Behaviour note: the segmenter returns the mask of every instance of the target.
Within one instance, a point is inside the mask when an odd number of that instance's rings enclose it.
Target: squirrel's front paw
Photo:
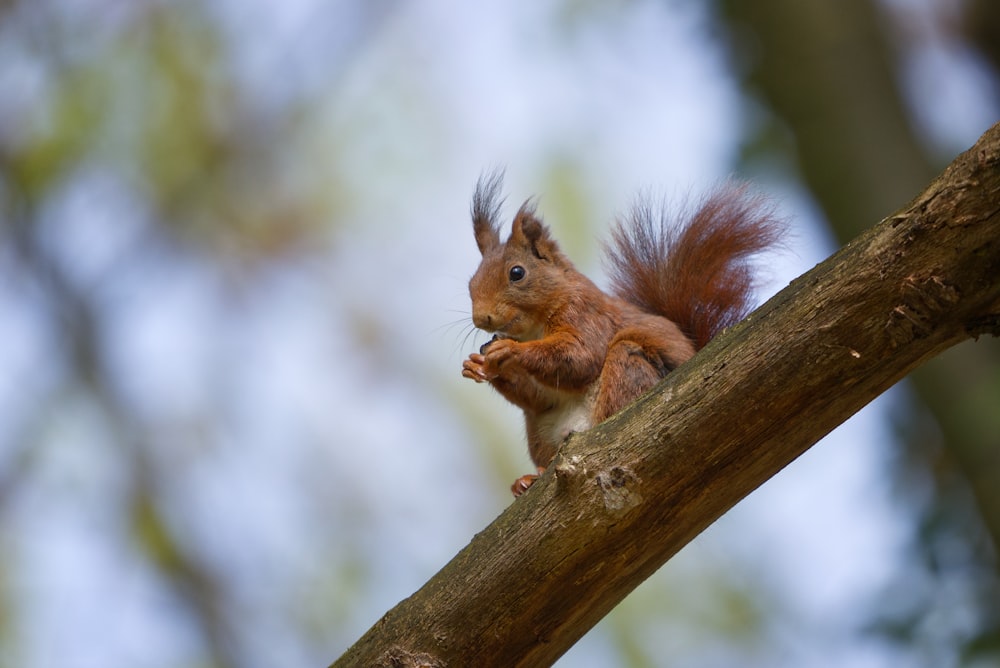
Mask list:
[[[500,339],[499,335],[494,334],[494,335],[491,339],[480,346],[479,352],[481,355],[485,355],[492,344]]]
[[[473,353],[463,363],[462,372],[462,376],[468,378],[480,383],[485,382],[489,380],[484,369],[484,363],[485,357],[481,354]]]
[[[483,362],[484,371],[489,379],[498,376],[502,367],[517,354],[519,345],[516,341],[508,339],[498,339],[490,342],[486,350]]]
[[[516,355],[516,348],[517,342],[507,339],[495,338],[482,346],[480,353],[473,353],[463,362],[462,375],[477,382],[490,382],[500,376],[501,368],[507,361]]]

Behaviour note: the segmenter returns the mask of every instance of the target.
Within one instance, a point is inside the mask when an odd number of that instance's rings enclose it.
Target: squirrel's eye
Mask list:
[[[526,276],[526,271],[523,266],[518,265],[512,266],[509,271],[509,278],[511,282],[516,282],[521,280]]]

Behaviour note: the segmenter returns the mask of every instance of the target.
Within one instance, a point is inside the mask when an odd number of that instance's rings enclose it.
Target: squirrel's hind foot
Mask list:
[[[537,467],[538,474],[527,474],[522,476],[515,480],[511,486],[511,490],[514,497],[519,497],[528,490],[541,475],[545,472],[545,468],[541,466]]]

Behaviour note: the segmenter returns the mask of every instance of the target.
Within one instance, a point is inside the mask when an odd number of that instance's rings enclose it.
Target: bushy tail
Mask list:
[[[648,201],[639,201],[624,220],[619,220],[613,232],[612,243],[606,250],[615,294],[648,312],[663,316],[675,322],[700,349],[720,331],[744,318],[751,308],[755,284],[751,256],[776,244],[786,226],[775,214],[773,207],[762,197],[749,194],[746,185],[728,183],[711,192],[687,219],[673,219],[661,208],[656,210]]]

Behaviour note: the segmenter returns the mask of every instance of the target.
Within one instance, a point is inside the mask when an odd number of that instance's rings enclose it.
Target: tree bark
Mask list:
[[[641,582],[717,518],[855,412],[923,362],[962,340],[1000,332],[1000,123],[952,163],[921,195],[791,284],[732,330],[725,332],[638,402],[603,424],[569,439],[546,474],[417,592],[388,612],[333,666],[530,666],[551,664]]]

